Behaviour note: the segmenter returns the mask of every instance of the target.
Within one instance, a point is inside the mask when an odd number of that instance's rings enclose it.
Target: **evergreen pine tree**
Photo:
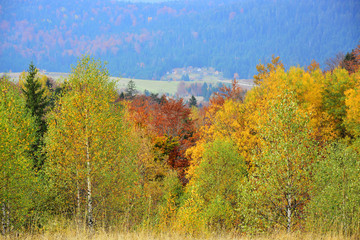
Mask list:
[[[33,160],[33,166],[35,170],[40,170],[44,164],[45,154],[41,150],[43,146],[43,136],[47,129],[46,122],[44,118],[46,112],[46,108],[48,104],[48,100],[44,93],[45,89],[41,87],[41,83],[36,75],[37,74],[37,70],[32,61],[29,66],[29,69],[24,86],[22,89],[26,99],[26,107],[35,119],[36,129],[36,136],[34,141],[32,144],[29,152]]]
[[[192,108],[190,107],[195,106],[196,108],[197,104],[197,101],[195,97],[194,96],[193,94],[189,101],[189,107]]]
[[[125,93],[126,98],[131,99],[135,96],[137,92],[135,82],[132,80],[131,79],[128,83]]]

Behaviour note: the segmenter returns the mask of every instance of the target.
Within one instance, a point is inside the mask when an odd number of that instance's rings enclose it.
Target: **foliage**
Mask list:
[[[137,92],[136,87],[136,86],[133,80],[130,80],[128,83],[125,93],[125,97],[128,99],[133,99]]]
[[[342,65],[350,74],[354,73],[358,71],[360,66],[360,45],[358,45],[358,46],[351,51],[351,52],[346,54],[343,60]]]
[[[263,79],[268,77],[270,73],[275,71],[277,67],[284,68],[284,66],[282,62],[280,60],[280,56],[276,57],[273,55],[270,63],[267,63],[265,67],[265,65],[260,63],[256,66],[258,73],[258,74],[254,76],[254,83],[260,85]]]
[[[312,132],[313,137],[319,141],[323,142],[335,138],[338,133],[336,126],[335,116],[328,111],[325,111],[327,105],[327,101],[340,101],[339,106],[343,107],[339,95],[335,96],[334,89],[327,90],[328,87],[332,88],[325,78],[320,69],[316,69],[312,71],[307,72],[300,68],[296,67],[291,67],[287,72],[281,67],[279,67],[269,73],[265,79],[264,77],[261,85],[248,94],[247,99],[248,104],[252,103],[254,105],[255,112],[259,112],[262,116],[266,116],[269,103],[279,95],[287,91],[291,91],[297,101],[302,111],[308,113],[310,120],[310,125],[313,131]],[[331,72],[326,77],[337,79]],[[334,95],[334,96],[327,98],[326,93]],[[338,70],[333,74],[338,74],[342,70]],[[342,121],[339,117],[338,122]],[[340,84],[336,86],[342,86]]]
[[[111,75],[147,79],[159,79],[175,68],[186,66],[200,67],[205,66],[212,67],[223,72],[226,78],[232,78],[236,72],[243,78],[252,78],[256,71],[255,66],[261,58],[266,60],[271,54],[282,55],[285,66],[307,66],[313,58],[321,63],[329,57],[340,51],[349,51],[358,43],[360,36],[358,25],[360,21],[358,1],[321,0],[313,1],[291,1],[245,0],[241,1],[219,0],[212,4],[210,0],[187,1],[159,1],[155,4],[141,1],[103,1],[84,0],[74,5],[72,1],[38,0],[35,5],[31,2],[16,1],[11,4],[2,4],[3,20],[0,42],[2,52],[0,56],[1,66],[0,72],[9,71],[22,71],[24,66],[32,59],[37,59],[37,64],[48,71],[59,71],[66,72],[69,65],[75,62],[76,58],[87,52],[107,60]]]
[[[187,187],[187,196],[179,210],[178,219],[179,228],[185,227],[186,230],[192,232],[202,231],[206,229],[211,230],[229,229],[236,228],[239,221],[239,219],[235,211],[237,204],[237,188],[239,183],[246,175],[246,169],[244,160],[237,151],[232,141],[228,139],[216,139],[214,142],[206,144],[203,157],[198,165],[194,166],[195,168],[189,177],[191,179]]]
[[[36,121],[32,115],[26,110],[26,103],[20,95],[20,90],[3,76],[0,80],[0,167],[1,171],[0,178],[0,205],[1,211],[0,215],[2,220],[2,234],[7,234],[13,231],[22,229],[26,224],[32,214],[30,210],[34,205],[33,201],[36,184],[36,180],[33,174],[31,160],[27,154],[35,137],[35,131]]]
[[[336,125],[336,129],[341,136],[346,136],[346,130],[343,125],[343,121],[346,115],[346,111],[345,98],[346,100],[345,92],[350,89],[354,89],[357,79],[356,81],[355,75],[351,75],[344,69],[338,69],[333,70],[333,73],[327,73],[325,78],[323,98],[323,106],[325,111],[332,117],[334,122]]]
[[[194,106],[195,108],[197,105],[197,101],[195,97],[193,96],[195,95],[192,95],[189,101],[189,106],[190,108]]]
[[[36,117],[25,111],[25,96],[5,78],[1,79],[0,160],[2,174],[0,178],[0,202],[3,231],[22,229],[51,231],[72,225],[79,234],[83,229],[111,231],[115,228],[162,232],[170,230],[193,237],[205,234],[229,232],[240,235],[286,231],[290,234],[307,231],[326,232],[335,231],[342,235],[356,238],[359,234],[359,164],[360,140],[359,71],[349,73],[346,69],[338,68],[323,73],[314,60],[307,69],[292,67],[286,70],[278,57],[267,65],[259,64],[258,84],[246,93],[234,79],[231,85],[221,87],[211,98],[209,105],[191,108],[182,100],[150,93],[120,99],[115,88],[118,84],[111,80],[103,63],[85,55],[72,70],[71,74],[61,87],[61,94],[57,95],[50,113],[43,119],[49,127],[45,140],[46,161],[42,171],[34,176],[26,153],[36,136]],[[193,85],[198,90],[206,85]]]
[[[262,126],[260,132],[261,137],[265,140],[261,147],[254,154],[256,168],[250,179],[251,182],[255,189],[253,201],[253,207],[257,206],[255,211],[259,218],[259,227],[266,229],[269,227],[284,228],[289,232],[295,229],[300,228],[303,223],[304,215],[303,208],[310,199],[309,192],[312,183],[311,166],[316,161],[317,155],[317,147],[315,142],[311,138],[311,129],[309,126],[309,118],[304,114],[300,112],[291,92],[285,94],[277,99],[270,103],[270,111],[268,116]],[[249,215],[246,217],[253,217]]]
[[[48,105],[48,101],[47,97],[45,93],[46,87],[42,87],[42,85],[37,76],[38,71],[34,65],[31,62],[29,66],[29,71],[23,84],[22,90],[25,96],[26,102],[26,107],[35,119],[36,124],[37,128],[36,133],[36,137],[34,141],[31,146],[30,153],[33,159],[33,166],[35,170],[40,170],[44,164],[45,158],[44,154],[42,153],[42,149],[44,144],[43,137],[47,129],[46,121],[45,120],[46,108]]]
[[[185,171],[189,165],[189,160],[185,153],[188,148],[192,145],[195,140],[193,136],[195,131],[193,122],[190,118],[190,108],[184,104],[183,99],[177,100],[163,96],[159,99],[155,94],[148,97],[144,96],[137,96],[130,104],[130,111],[132,119],[139,127],[144,129],[151,140],[155,154],[155,160],[166,161],[171,168],[177,170],[179,174],[179,177],[184,184],[186,184]]]
[[[159,219],[157,227],[162,231],[166,231],[167,229],[171,228],[173,224],[176,220],[177,212],[182,201],[183,191],[183,187],[175,171],[172,171],[165,176],[164,183],[163,192],[161,205],[158,208],[158,213]]]
[[[46,139],[49,162],[47,170],[53,186],[57,194],[59,209],[64,209],[68,215],[76,217],[79,225],[83,221],[91,229],[94,224],[106,226],[120,220],[126,220],[126,224],[130,226],[135,222],[140,220],[134,212],[134,206],[140,204],[141,195],[138,183],[139,179],[139,174],[137,170],[137,154],[138,144],[135,137],[132,133],[132,129],[125,119],[123,111],[114,104],[116,93],[114,89],[115,83],[110,81],[107,71],[101,63],[85,55],[73,69],[69,78],[66,91],[58,100],[56,106],[49,116],[49,129]]]
[[[349,89],[345,92],[346,100],[345,98],[346,112],[346,117],[344,120],[344,124],[348,132],[354,136],[354,137],[359,138],[360,136],[360,78],[358,78],[358,82],[356,87]],[[359,71],[358,74],[360,73]]]
[[[334,229],[346,235],[351,235],[359,232],[360,220],[360,210],[358,206],[360,205],[360,184],[359,180],[360,168],[360,163],[359,154],[341,142],[337,142],[328,146],[325,150],[323,159],[316,164],[316,168],[314,186],[312,193],[312,199],[307,208],[308,215],[307,222],[311,230],[320,230],[326,232]]]

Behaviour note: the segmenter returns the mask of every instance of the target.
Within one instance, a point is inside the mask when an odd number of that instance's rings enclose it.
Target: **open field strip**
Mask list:
[[[129,81],[132,80],[134,81],[137,90],[142,93],[146,90],[153,93],[160,93],[158,94],[164,93],[168,93],[172,95],[174,95],[177,91],[178,86],[180,82],[172,81],[167,81],[149,80],[135,79],[127,78],[123,78],[111,77],[111,79],[113,79],[117,80],[117,85],[119,89],[124,89],[126,88]]]
[[[116,80],[117,82],[118,89],[125,89],[129,81],[133,80],[135,84],[138,91],[142,93],[146,90],[152,93],[156,93],[163,94],[167,93],[171,95],[175,95],[177,91],[178,86],[181,81],[161,81],[157,80],[135,79],[129,78],[111,77],[112,80]],[[185,82],[185,84],[204,83],[204,82],[213,84],[220,83],[227,83],[227,84],[231,83],[231,79],[225,80],[218,80],[209,76],[202,81],[195,81]],[[51,72],[46,72],[45,75],[54,79],[54,80],[62,82],[69,76],[69,73]],[[240,86],[241,86],[245,89],[250,89],[253,85],[252,80],[243,79],[238,80]],[[10,77],[11,81],[17,82],[21,73],[19,72],[12,72],[10,73],[0,73],[0,77],[4,74]]]

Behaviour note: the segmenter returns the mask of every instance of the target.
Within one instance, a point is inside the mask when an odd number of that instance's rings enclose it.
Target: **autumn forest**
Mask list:
[[[196,99],[190,101],[152,94],[148,96],[136,93],[136,86],[130,84],[124,92],[119,92],[104,63],[88,55],[82,56],[71,70],[70,76],[62,83],[56,82],[39,73],[31,62],[27,73],[22,74],[17,84],[2,75],[0,83],[0,185],[1,233],[6,236],[18,236],[25,233],[39,233],[69,227],[84,229],[89,233],[117,229],[127,230],[172,231],[193,236],[206,233],[225,232],[240,236],[267,233],[274,231],[295,232],[339,233],[349,237],[360,238],[360,45],[326,71],[322,71],[314,60],[307,68],[293,67],[285,69],[279,57],[257,66],[258,75],[253,76],[256,86],[246,92],[238,86],[235,78],[231,86],[224,86],[210,98],[210,103],[201,107],[197,106]]]

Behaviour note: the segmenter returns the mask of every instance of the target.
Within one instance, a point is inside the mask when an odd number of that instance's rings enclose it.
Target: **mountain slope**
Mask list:
[[[0,2],[0,71],[24,71],[32,59],[38,67],[46,70],[67,72],[81,54],[88,53],[107,61],[110,73],[115,76],[158,79],[173,68],[190,66],[199,67],[214,67],[230,78],[237,72],[241,78],[251,78],[256,71],[255,67],[259,60],[268,60],[272,54],[280,55],[286,66],[295,65],[308,65],[313,58],[322,64],[325,60],[340,51],[346,52],[354,48],[360,39],[360,2],[355,0],[344,1],[334,0],[301,1],[283,0],[244,0],[240,1],[224,0],[220,1],[210,0],[200,0],[174,1],[159,3],[135,3],[105,0],[78,0],[72,1],[42,0],[34,1],[16,0]]]

